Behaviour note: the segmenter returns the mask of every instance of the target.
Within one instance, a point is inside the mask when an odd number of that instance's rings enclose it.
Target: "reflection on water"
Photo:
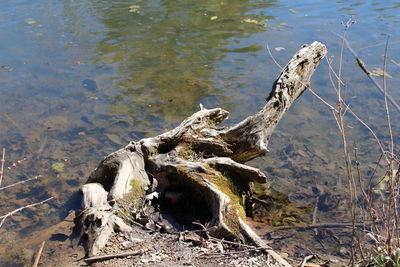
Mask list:
[[[181,118],[194,111],[203,98],[221,95],[222,91],[214,82],[218,75],[216,71],[217,65],[225,56],[226,52],[223,50],[233,38],[241,39],[266,30],[266,21],[273,17],[262,15],[250,14],[254,9],[270,7],[274,1],[267,1],[262,4],[251,1],[223,1],[216,3],[212,1],[138,1],[135,12],[128,12],[131,1],[120,1],[116,3],[108,1],[93,2],[95,9],[106,29],[105,36],[96,46],[96,52],[100,59],[108,64],[116,64],[114,80],[119,89],[118,94],[113,98],[112,112],[118,114],[142,114],[142,116],[157,114],[165,119],[176,118]]]
[[[176,125],[179,121],[197,109],[200,102],[209,107],[219,106],[230,110],[233,122],[257,111],[263,104],[268,91],[279,71],[265,50],[267,43],[280,64],[285,64],[301,44],[318,40],[328,45],[331,54],[337,57],[341,40],[333,33],[343,31],[339,23],[354,14],[357,22],[350,30],[349,40],[371,69],[382,68],[382,52],[386,34],[391,34],[388,72],[394,77],[389,80],[389,88],[397,88],[399,84],[399,23],[398,12],[400,5],[392,1],[346,1],[330,2],[318,0],[302,1],[301,5],[290,1],[258,1],[252,0],[216,1],[99,1],[45,0],[38,2],[5,0],[0,11],[0,143],[6,150],[6,165],[3,186],[39,175],[36,180],[0,192],[0,214],[54,195],[57,199],[35,209],[26,210],[8,219],[0,230],[1,247],[19,245],[18,240],[37,230],[58,222],[75,205],[69,196],[76,191],[103,156],[131,140],[157,134]],[[328,195],[343,174],[342,157],[334,121],[326,107],[306,92],[297,102],[281,123],[271,141],[269,156],[251,163],[265,170],[272,181],[272,187],[288,193],[290,197],[307,205],[315,205],[315,185]],[[371,124],[380,138],[386,138],[388,134],[384,127],[381,95],[368,83],[351,56],[345,53],[344,74],[349,85],[347,93],[355,111]],[[360,155],[366,173],[377,159],[377,149],[367,132],[354,121],[348,120],[348,130],[356,135],[354,140],[361,144]],[[334,100],[326,64],[322,64],[313,78],[313,88],[329,100]],[[338,204],[335,209],[323,209],[319,214],[319,222],[346,216],[345,204]],[[392,97],[400,101],[400,91],[391,90]],[[398,114],[393,114],[393,121],[399,120]],[[62,171],[53,167],[63,165]]]

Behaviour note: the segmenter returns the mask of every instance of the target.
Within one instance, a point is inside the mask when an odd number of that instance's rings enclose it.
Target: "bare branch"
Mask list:
[[[4,187],[0,187],[0,191],[13,187],[17,185],[25,183],[30,181],[39,179],[40,178],[40,174],[39,176],[34,176],[36,177],[31,178],[21,181],[5,186]]]
[[[4,166],[5,160],[5,148],[3,148],[2,158],[1,162],[0,175],[0,185],[1,185],[3,177]]]
[[[14,210],[0,217],[1,221],[0,224],[0,228],[1,228],[3,224],[6,219],[14,214],[23,210],[29,208],[43,204],[49,201],[55,197],[51,197],[42,201],[27,205]]]

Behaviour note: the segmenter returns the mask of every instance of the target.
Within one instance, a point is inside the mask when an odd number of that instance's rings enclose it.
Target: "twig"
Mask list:
[[[264,250],[271,250],[271,248],[269,247],[256,247],[258,248],[254,248],[238,251],[229,252],[221,253],[204,253],[197,256],[198,257],[216,256],[225,256],[229,255],[238,254],[255,251]]]
[[[210,236],[208,232],[210,230],[208,229],[202,224],[198,222],[192,222],[192,224],[200,226],[202,228],[202,232],[204,232],[204,233],[207,237],[209,240]]]
[[[380,84],[376,81],[375,77],[372,76],[368,70],[365,64],[351,46],[347,39],[346,40],[343,36],[337,35],[339,34],[333,33],[335,34],[341,38],[342,38],[349,50],[353,55],[356,59],[356,60],[360,67],[363,71],[373,83],[378,90],[384,95],[384,90]],[[399,113],[400,111],[400,105],[389,95],[387,95],[387,98],[391,103],[397,110]],[[362,64],[363,67],[361,67]]]
[[[376,141],[381,151],[381,152],[385,158],[387,162],[388,160],[386,156],[385,150],[380,140],[374,131],[369,127],[367,123],[365,123],[355,112],[354,113],[350,107],[348,110],[364,127],[368,129],[368,131],[372,134]]]
[[[49,201],[55,197],[51,197],[42,201],[27,205],[23,207],[21,207],[10,212],[5,215],[4,215],[0,217],[1,221],[0,224],[0,228],[1,228],[5,220],[6,219],[10,216],[11,216],[16,213],[25,209],[29,208],[43,204],[48,201]]]
[[[29,181],[35,180],[40,178],[40,176],[36,176],[32,178],[31,178],[21,181],[15,183],[2,187],[0,187],[0,191],[1,191],[14,186],[25,183]]]
[[[371,211],[372,209],[371,203],[366,193],[364,188],[364,184],[361,177],[360,164],[360,162],[358,156],[358,150],[355,140],[354,143],[354,150],[355,168],[356,168],[359,185],[360,188],[363,196],[369,208],[368,210]],[[364,255],[364,251],[362,247],[362,242],[361,244],[360,239],[357,235],[357,244],[362,258],[366,263],[366,259]],[[365,219],[364,211],[365,210],[361,209],[362,217],[364,217]],[[373,222],[372,222],[373,224],[375,223]]]
[[[1,185],[3,177],[4,166],[5,160],[5,148],[3,148],[2,158],[1,162],[0,177],[0,185]]]
[[[270,56],[276,65],[276,66],[282,70],[283,69],[281,65],[275,60],[274,56],[273,56],[268,44],[267,45],[267,49]]]
[[[337,112],[337,109],[330,104],[315,92],[310,88],[308,88],[308,92],[309,91],[318,99],[330,108],[332,111]]]
[[[244,244],[237,242],[230,241],[226,240],[213,237],[211,237],[208,239],[215,241],[221,242],[226,244],[238,246],[249,248],[254,248],[256,247]]]
[[[305,226],[284,226],[278,227],[274,229],[271,231],[270,232],[293,229],[302,230],[306,230],[318,228],[341,228],[352,227],[353,225],[353,223],[322,223],[318,224]],[[355,226],[358,227],[363,227],[366,225],[363,223],[356,223]]]
[[[313,212],[312,221],[312,225],[316,225],[317,223],[317,217],[318,207],[320,196],[321,195],[318,195],[315,202],[315,206]]]
[[[387,62],[388,48],[389,40],[389,36],[387,36],[387,39],[384,53],[383,72],[384,72],[383,79],[384,99],[386,116],[387,118],[388,127],[390,138],[390,148],[389,148],[392,155],[394,155],[394,143],[392,127],[390,115],[390,113],[387,100],[388,99],[387,86],[387,81],[385,73],[386,73]]]
[[[384,46],[386,42],[379,42],[381,43],[377,43],[373,45],[370,45],[356,49],[358,51],[364,50],[370,48],[378,47],[380,46]],[[398,41],[394,41],[396,42],[392,42],[392,44],[399,44],[400,42]]]
[[[144,251],[142,248],[141,250],[128,252],[124,253],[114,254],[98,256],[96,256],[84,259],[85,262],[90,263],[92,262],[106,260],[116,258],[123,258],[125,257],[139,255],[144,253]]]
[[[312,225],[316,225],[317,223],[317,219],[318,207],[320,199],[320,195],[318,194],[317,198],[316,196],[314,211],[313,209],[312,221]],[[314,228],[314,233],[316,237],[318,233],[317,232],[317,228]]]
[[[34,262],[32,266],[33,267],[37,267],[39,263],[40,258],[45,244],[45,241],[43,241],[39,249],[37,254],[36,254]]]
[[[301,263],[300,267],[304,267],[307,262],[308,261],[314,258],[316,256],[312,255],[309,255],[305,257]]]

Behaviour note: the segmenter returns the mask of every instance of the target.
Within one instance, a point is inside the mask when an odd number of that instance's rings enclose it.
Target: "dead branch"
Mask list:
[[[349,228],[353,227],[353,224],[351,223],[321,223],[312,225],[304,226],[282,226],[274,228],[271,232],[294,229],[301,230],[307,230],[321,228]],[[355,223],[354,226],[357,227],[361,228],[367,226],[363,223]]]
[[[39,176],[34,176],[36,177],[25,179],[27,180],[20,181],[3,187],[0,187],[0,191],[16,186],[30,181],[39,179],[41,177]]]
[[[122,258],[132,256],[140,255],[144,253],[144,250],[139,250],[137,251],[133,251],[124,253],[105,255],[92,257],[84,259],[85,262],[90,263],[94,263],[92,262],[107,260],[115,258]]]
[[[203,253],[197,256],[198,257],[218,256],[227,256],[236,254],[240,254],[249,252],[260,251],[260,252],[265,249],[269,249],[266,247],[260,247],[258,248],[252,248],[244,250],[238,251],[227,252],[215,253]]]
[[[14,210],[0,217],[1,221],[0,222],[0,228],[1,228],[3,224],[6,219],[14,214],[23,210],[29,208],[43,204],[49,201],[55,197],[51,197],[42,201],[27,205]]]
[[[1,165],[0,172],[0,187],[2,182],[3,176],[4,167],[5,159],[5,148],[3,148],[2,155]]]
[[[37,267],[39,263],[40,259],[45,243],[45,242],[44,240],[41,244],[41,245],[35,257],[34,264],[33,263],[32,267]]]

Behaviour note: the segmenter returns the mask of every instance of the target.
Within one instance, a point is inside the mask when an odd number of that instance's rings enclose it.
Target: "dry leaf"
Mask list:
[[[370,73],[370,75],[375,76],[381,76],[385,75],[386,76],[384,77],[393,78],[389,73],[385,72],[380,68],[377,68],[373,69]]]

